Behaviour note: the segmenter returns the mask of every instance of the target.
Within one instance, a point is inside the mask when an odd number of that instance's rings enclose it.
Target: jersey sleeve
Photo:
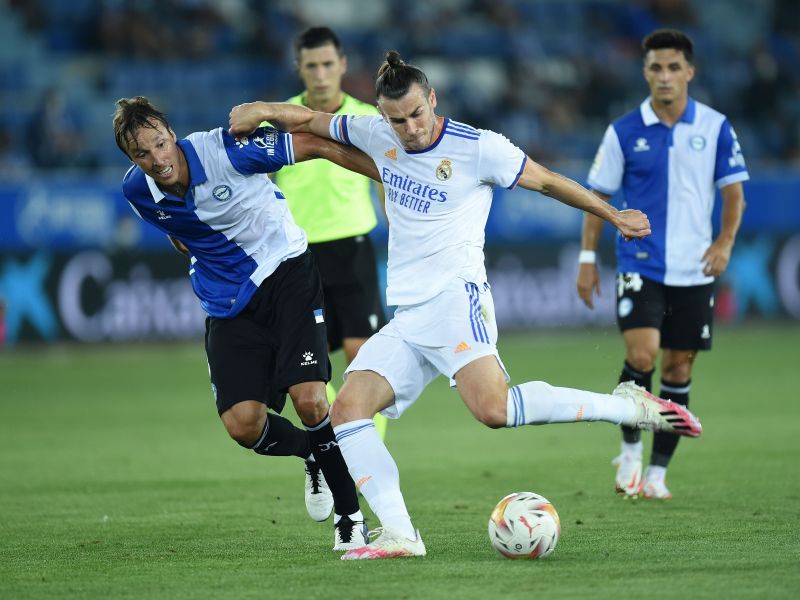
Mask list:
[[[609,125],[598,149],[588,175],[588,181],[589,187],[602,193],[612,195],[618,191],[621,185],[624,173],[625,161],[617,133],[613,125]]]
[[[521,175],[527,160],[526,154],[504,136],[493,131],[481,130],[481,134],[478,140],[480,155],[478,163],[478,180],[511,189],[515,187]]]
[[[234,138],[223,127],[222,138],[226,153],[233,167],[240,173],[244,175],[249,175],[257,173],[269,173],[277,171],[284,166],[295,165],[294,151],[291,134],[279,131],[271,127],[260,127],[247,137]]]
[[[733,183],[744,181],[749,179],[742,151],[735,132],[726,118],[721,126],[718,138],[714,177],[716,187],[720,189]]]
[[[380,117],[365,115],[335,115],[331,120],[329,128],[329,132],[332,138],[341,143],[354,146],[359,149],[368,154],[368,146],[374,121]]]

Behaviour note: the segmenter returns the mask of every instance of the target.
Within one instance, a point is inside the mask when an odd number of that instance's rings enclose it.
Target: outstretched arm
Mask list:
[[[314,111],[303,106],[286,103],[253,102],[235,106],[231,111],[229,118],[230,126],[229,131],[232,136],[239,137],[249,135],[263,122],[267,121],[279,129],[288,132],[309,132],[321,137],[330,138],[329,126],[332,114]]]
[[[341,144],[337,142],[308,133],[296,133],[291,136],[294,150],[295,162],[300,162],[317,158],[326,159],[338,165],[371,178],[376,181],[380,181],[377,167],[371,158],[361,151],[354,147]]]
[[[650,224],[645,214],[637,210],[626,210],[620,211],[571,179],[549,170],[529,158],[517,185],[533,190],[558,200],[566,204],[588,212],[612,224],[627,239],[637,239],[645,237],[651,233]]]

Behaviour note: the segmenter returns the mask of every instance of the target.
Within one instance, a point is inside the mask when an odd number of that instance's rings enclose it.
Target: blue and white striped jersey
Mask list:
[[[427,149],[416,151],[406,151],[387,122],[379,116],[336,115],[331,122],[330,133],[335,140],[358,147],[373,159],[379,171],[385,191],[385,204],[389,227],[387,281],[387,302],[391,305],[407,305],[421,303],[437,295],[458,277],[479,285],[486,281],[483,249],[486,223],[492,200],[493,186],[515,187],[525,165],[526,154],[502,135],[447,119],[443,120],[440,134]]]
[[[136,213],[144,220],[182,242],[190,251],[190,275],[193,288],[204,310],[211,316],[227,318],[235,316],[245,307],[259,285],[285,260],[302,254],[307,248],[305,233],[294,222],[282,193],[264,174],[295,163],[291,135],[268,128],[260,128],[246,138],[232,138],[225,129],[219,128],[208,132],[196,132],[177,142],[187,159],[191,183],[184,199],[161,191],[154,180],[135,165],[125,174],[122,187],[124,195]]]
[[[654,111],[649,96],[638,108],[615,121],[608,127],[589,174],[588,181],[591,188],[611,196],[622,188],[624,195],[624,207],[642,210],[651,221],[652,235],[642,240],[626,241],[619,236],[617,240],[618,272],[636,272],[652,280],[672,286],[690,286],[710,283],[714,278],[703,274],[702,256],[713,240],[711,218],[715,197],[715,189],[750,179],[735,132],[724,115],[690,97],[684,115],[671,128],[661,123]]]

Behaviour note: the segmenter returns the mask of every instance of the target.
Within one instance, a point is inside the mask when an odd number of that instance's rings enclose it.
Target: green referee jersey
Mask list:
[[[291,212],[295,220],[306,232],[309,243],[318,243],[366,234],[376,226],[377,221],[370,193],[372,181],[368,178],[343,168],[327,160],[315,159],[283,168],[272,176],[286,198]],[[335,114],[378,115],[377,108],[343,93],[343,103]],[[291,104],[305,105],[305,94],[301,94],[287,100]]]

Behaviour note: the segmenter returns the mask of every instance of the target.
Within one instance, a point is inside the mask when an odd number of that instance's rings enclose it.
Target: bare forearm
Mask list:
[[[614,207],[571,179],[551,171],[547,171],[547,176],[543,181],[539,191],[543,194],[558,200],[563,203],[585,211],[587,220],[594,216],[595,220],[593,226],[597,231],[597,237],[602,229],[603,220],[616,226],[616,217],[618,212]]]
[[[318,158],[323,158],[352,171],[359,173],[379,182],[380,181],[377,168],[373,160],[363,152],[354,147],[341,144],[330,140],[315,137],[314,152]]]
[[[723,200],[721,215],[721,224],[719,238],[732,246],[734,242],[740,226],[745,205],[743,193],[741,184],[734,184],[734,185],[724,188],[721,193]]]
[[[581,240],[581,249],[586,250],[596,250],[598,246],[603,227],[605,223],[604,220],[597,216],[585,211],[582,225]]]
[[[323,136],[328,136],[327,125],[328,120],[324,120],[325,113],[319,113],[302,106],[285,103],[253,102],[236,106],[230,112],[230,133],[235,136],[248,135],[253,131],[263,122],[267,121],[279,129],[291,132],[311,132]]]

